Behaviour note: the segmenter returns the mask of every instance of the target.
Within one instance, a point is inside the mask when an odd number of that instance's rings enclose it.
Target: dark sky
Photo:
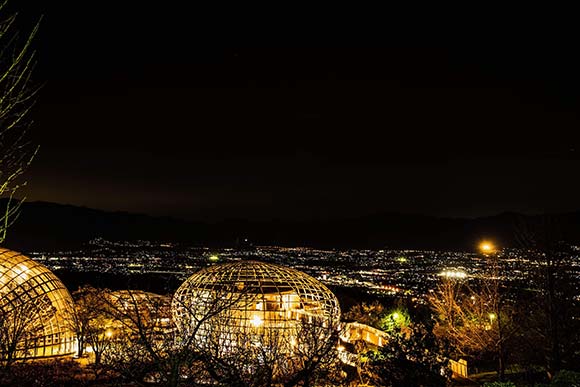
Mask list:
[[[183,5],[195,2],[159,2],[109,1],[91,2],[64,0],[31,2],[24,15],[45,14],[38,42],[39,64],[36,79],[46,83],[38,103],[34,138],[42,147],[29,174],[28,199],[213,221],[234,217],[254,219],[300,219],[356,216],[389,211],[456,216],[480,216],[506,211],[541,212],[580,209],[579,63],[574,25],[566,19],[566,10],[495,9],[431,10],[373,9],[315,10],[302,8],[204,9]]]

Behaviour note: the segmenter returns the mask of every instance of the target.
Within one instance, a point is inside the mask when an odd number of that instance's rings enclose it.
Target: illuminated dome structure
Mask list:
[[[253,261],[238,262],[211,266],[198,272],[185,281],[175,294],[172,303],[173,318],[181,334],[193,334],[195,343],[202,349],[208,350],[222,359],[235,352],[247,354],[255,349],[266,363],[268,354],[276,351],[276,356],[270,357],[276,361],[283,358],[286,366],[302,351],[313,351],[326,343],[336,346],[332,341],[337,332],[340,316],[339,302],[330,290],[317,280],[297,270],[272,264]]]
[[[128,314],[133,313],[137,313],[144,315],[163,315],[169,318],[169,305],[171,301],[169,297],[139,290],[120,290],[112,292],[108,295],[112,304],[115,308]]]
[[[119,327],[129,327],[135,324],[131,322],[122,322],[123,319],[137,321],[147,327],[164,328],[169,328],[171,320],[171,312],[170,308],[171,302],[171,298],[166,296],[139,290],[121,290],[108,293],[109,306],[113,309],[112,315],[117,318]]]
[[[70,328],[70,318],[73,305],[71,296],[60,280],[46,267],[19,253],[0,248],[0,341],[3,341],[0,351],[0,358],[4,359],[8,356],[16,358],[28,358],[58,356],[71,354],[76,351],[75,335]],[[8,348],[14,342],[16,350],[11,354],[7,354]]]

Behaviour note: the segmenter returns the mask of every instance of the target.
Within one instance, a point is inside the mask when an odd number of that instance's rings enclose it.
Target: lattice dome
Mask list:
[[[127,318],[135,320],[140,319],[145,326],[169,327],[171,320],[171,311],[170,309],[171,301],[170,297],[139,290],[119,290],[108,294],[110,305],[115,311],[113,313],[116,317]]]
[[[19,253],[5,249],[0,249],[0,339],[5,343],[0,347],[0,351],[6,351],[6,346],[13,337],[18,343],[16,357],[21,358],[56,356],[70,354],[76,351],[75,335],[70,328],[70,321],[73,305],[71,296],[60,280],[46,267]],[[0,356],[7,356],[4,352]]]
[[[248,349],[256,348],[262,357],[275,350],[278,354],[287,354],[313,347],[330,339],[337,331],[340,318],[340,310],[338,300],[330,290],[317,280],[308,275],[297,270],[272,264],[253,261],[239,261],[239,262],[210,266],[193,275],[182,284],[175,294],[172,303],[173,317],[180,332],[194,334],[197,345],[225,356],[242,348],[246,354]],[[314,337],[314,343],[305,343],[306,337]]]
[[[169,305],[171,301],[169,297],[139,290],[118,290],[110,293],[109,296],[112,303],[116,308],[128,312],[138,312],[144,315],[166,315],[169,319]]]

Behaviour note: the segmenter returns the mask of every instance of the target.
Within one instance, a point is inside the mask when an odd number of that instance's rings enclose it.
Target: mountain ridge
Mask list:
[[[472,250],[481,239],[492,239],[501,246],[521,246],[520,234],[522,225],[541,223],[542,216],[557,220],[559,233],[568,241],[577,242],[580,238],[580,211],[543,215],[526,215],[513,212],[503,212],[496,215],[474,218],[452,218],[415,214],[393,213],[383,213],[355,218],[290,221],[276,219],[265,221],[253,221],[242,219],[228,219],[214,223],[199,222],[164,216],[153,216],[122,211],[106,211],[86,207],[46,202],[26,202],[22,205],[20,217],[9,231],[4,245],[23,250],[76,248],[97,237],[113,240],[151,240],[173,242],[195,245],[232,247],[238,245],[240,240],[248,239],[252,244],[260,245],[303,246],[327,248],[387,248]]]

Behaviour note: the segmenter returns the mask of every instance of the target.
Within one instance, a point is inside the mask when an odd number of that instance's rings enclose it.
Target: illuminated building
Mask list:
[[[253,261],[241,261],[239,262],[211,266],[198,272],[185,281],[175,294],[172,303],[173,316],[179,330],[184,334],[193,334],[196,345],[221,357],[225,357],[238,351],[246,353],[256,350],[262,358],[273,352],[278,354],[274,361],[284,358],[285,364],[291,363],[294,353],[307,347],[313,349],[313,344],[304,342],[315,333],[314,343],[330,342],[337,331],[340,318],[340,310],[338,300],[330,290],[317,280],[297,270],[272,264]]]
[[[111,325],[116,325],[115,328],[122,328],[133,325],[131,321],[139,321],[143,326],[148,328],[162,330],[170,328],[171,316],[170,306],[171,300],[169,297],[139,290],[119,290],[108,294],[109,301],[117,321]]]
[[[0,249],[0,337],[7,345],[11,339],[16,343],[16,350],[13,355],[17,358],[29,358],[68,355],[76,352],[76,340],[69,323],[73,305],[71,296],[60,280],[48,269],[44,266],[17,252],[4,249]],[[1,356],[6,357],[7,353],[2,353]]]
[[[112,304],[116,309],[127,314],[136,313],[143,315],[163,315],[169,317],[168,305],[170,304],[170,300],[168,297],[153,293],[137,290],[119,290],[110,293],[109,297]]]

